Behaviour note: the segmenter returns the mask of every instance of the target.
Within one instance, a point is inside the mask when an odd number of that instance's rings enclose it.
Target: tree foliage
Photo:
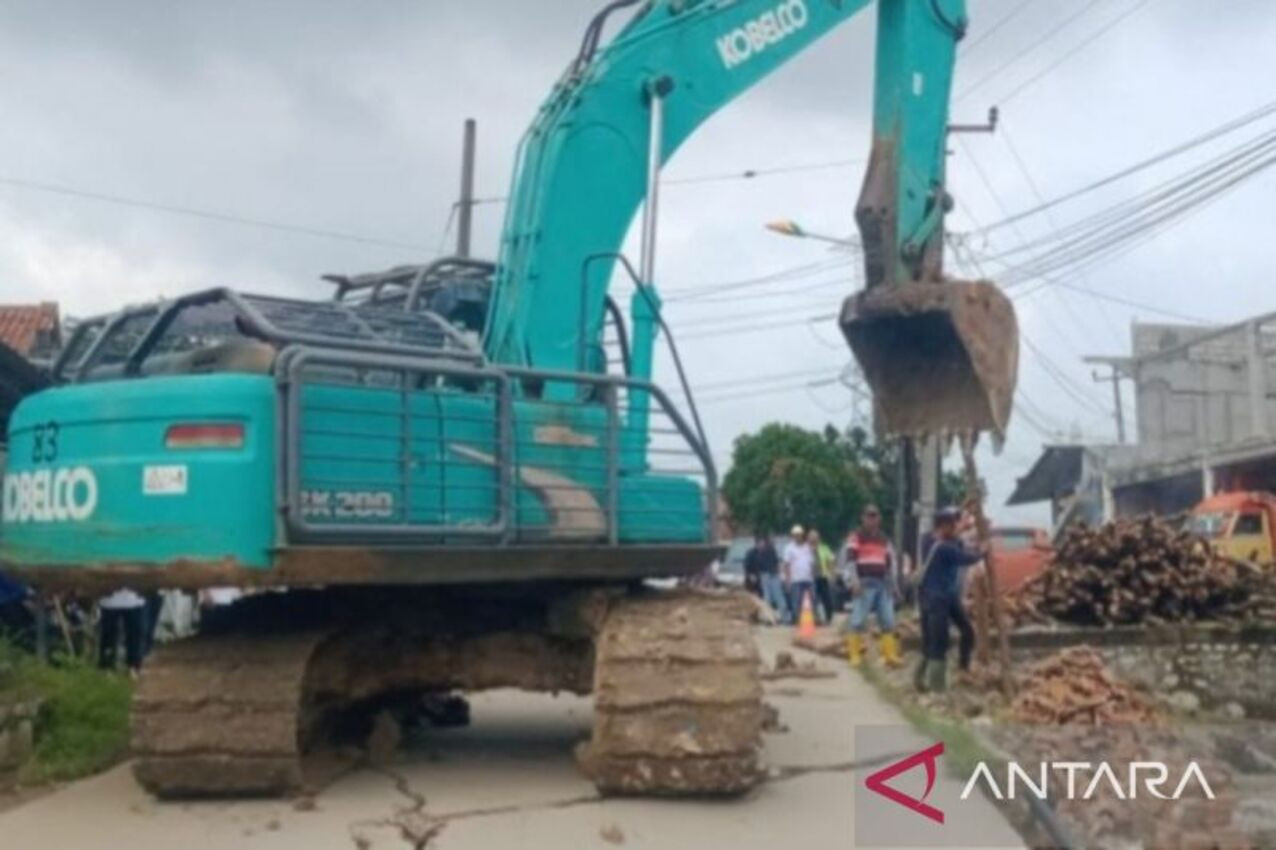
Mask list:
[[[756,434],[742,435],[735,443],[732,466],[723,483],[723,494],[736,520],[758,532],[779,533],[796,524],[818,529],[827,540],[836,540],[849,529],[870,496],[871,483],[867,471],[842,444],[836,430],[829,429],[823,434],[784,424],[770,424]]]
[[[878,443],[862,427],[840,431],[830,424],[821,432],[809,431],[796,426],[776,423],[736,440],[731,468],[723,482],[723,495],[736,521],[758,532],[781,533],[796,523],[819,529],[826,540],[837,540],[856,525],[863,506],[871,502],[881,509],[886,529],[894,529],[898,502],[899,445],[893,441]],[[944,470],[940,482],[939,505],[958,505],[964,500],[964,483],[961,474]]]

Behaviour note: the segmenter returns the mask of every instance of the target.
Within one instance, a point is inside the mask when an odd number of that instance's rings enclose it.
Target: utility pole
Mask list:
[[[916,557],[919,535],[916,515],[916,458],[915,439],[901,436],[896,442],[897,450],[896,470],[895,539],[896,552],[907,553],[912,557]]]
[[[474,202],[474,189],[476,146],[476,120],[466,119],[464,127],[460,195],[457,205],[457,237],[456,256],[466,258],[471,257],[472,237],[472,225]]]
[[[939,485],[942,461],[940,438],[931,434],[918,443],[918,454],[919,482],[917,506],[919,538],[933,529],[934,516],[939,507]],[[917,551],[918,563],[920,564],[921,553]]]
[[[1086,357],[1083,362],[1094,365],[1106,366],[1110,368],[1110,374],[1105,375],[1098,372],[1092,373],[1092,378],[1097,383],[1111,383],[1113,391],[1114,412],[1118,441],[1122,445],[1127,442],[1127,438],[1120,382],[1123,377],[1123,369],[1129,364],[1129,359],[1120,357],[1111,358],[1105,357]]]

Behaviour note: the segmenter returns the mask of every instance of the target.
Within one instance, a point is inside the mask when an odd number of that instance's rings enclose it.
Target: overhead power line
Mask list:
[[[818,294],[826,290],[836,289],[849,294],[860,288],[858,280],[852,275],[851,277],[828,279],[795,287],[789,286],[772,290],[752,291],[744,294],[728,292],[722,294],[707,296],[690,301],[676,300],[676,306],[704,306],[727,303],[732,304],[780,299],[791,299],[804,296],[808,302],[823,297]]]
[[[842,266],[846,266],[853,262],[852,258],[844,257],[836,257],[813,263],[806,263],[754,277],[699,286],[685,286],[662,289],[665,303],[694,302],[702,300],[709,296],[725,293],[773,286],[779,283],[788,282],[826,273]]]
[[[758,323],[719,329],[713,329],[680,336],[680,341],[698,340],[734,336],[746,333],[766,333],[805,325],[809,325],[823,321],[833,322],[839,317],[835,312],[776,322]]]
[[[1146,159],[1126,167],[1080,188],[1017,213],[979,229],[979,233],[990,233],[1108,186],[1207,144],[1214,140],[1251,125],[1276,112],[1276,101],[1271,101],[1256,109]]]
[[[959,142],[968,157],[969,161],[989,195],[997,207],[1003,214],[1007,214],[1007,208],[991,179],[976,157],[972,148],[963,137],[959,137]],[[1070,303],[1064,301],[1063,306],[1069,317],[1077,326],[1083,336],[1089,336],[1092,332],[1089,327],[1078,316]],[[1021,240],[1025,238],[1017,225],[1014,228],[1014,234]],[[1052,325],[1058,333],[1062,334],[1061,330],[1057,325]]]
[[[759,310],[720,313],[683,319],[672,322],[676,332],[681,333],[690,329],[698,329],[767,318],[782,319],[793,317],[798,314],[809,316],[814,307],[809,304],[798,304],[787,307],[776,307]]]
[[[1003,106],[1077,55],[1098,40],[1109,33],[1126,20],[1146,7],[1151,0],[1140,0],[1062,55],[1035,74],[998,99],[998,103]]]
[[[1037,0],[1021,0],[1011,11],[998,20],[962,49],[963,56],[967,57],[1015,18]]]
[[[810,368],[798,370],[739,378],[700,384],[696,385],[696,392],[702,392],[718,390],[746,385],[759,385],[782,381],[790,382],[796,378],[811,378],[817,376],[826,376],[830,373],[828,367],[814,369]]]
[[[1112,411],[1094,399],[1088,392],[1080,386],[1038,346],[1025,334],[1021,334],[1021,339],[1042,368],[1057,386],[1076,402],[1106,417],[1111,417]]]
[[[760,389],[754,388],[722,394],[710,394],[705,398],[697,397],[697,404],[714,404],[731,401],[798,392],[805,392],[822,387],[831,386],[838,378],[838,373],[829,373],[824,381],[798,381]]]
[[[992,71],[980,78],[957,95],[957,102],[966,99],[974,92],[989,82],[1000,77],[1011,67],[1055,38],[1064,30],[1099,4],[1103,0],[1089,0],[1085,4],[1054,26],[1039,38],[1017,52],[1010,58],[996,66]]]
[[[661,181],[664,185],[689,185],[754,179],[764,177],[850,168],[865,164],[867,160],[863,158],[855,158],[764,168],[754,168],[738,171],[677,178],[668,178]]]
[[[222,212],[163,203],[19,178],[0,176],[0,184],[36,191],[115,205],[124,206],[230,224],[255,227],[296,234],[363,244],[416,251],[429,250],[425,244],[343,232],[303,225],[263,219]]]
[[[993,257],[998,259],[1026,252],[1028,257],[1003,275],[1003,285],[1010,286],[1067,268],[1074,271],[1120,255],[1186,217],[1206,207],[1255,176],[1276,165],[1276,135],[1275,131],[1262,138],[1132,199],[1115,205],[1061,228],[1053,234],[1021,245]]]
[[[768,167],[748,168],[737,171],[712,173],[675,178],[666,178],[661,180],[662,186],[680,186],[754,180],[760,178],[852,168],[867,164],[867,158],[851,158]],[[478,206],[505,203],[510,199],[505,195],[476,198],[471,204]]]

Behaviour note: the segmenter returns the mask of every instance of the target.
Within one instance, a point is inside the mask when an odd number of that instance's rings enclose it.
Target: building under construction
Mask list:
[[[1020,480],[1009,504],[1051,501],[1056,525],[1151,512],[1168,515],[1189,509],[1208,494],[1236,490],[1276,490],[1276,325],[1276,313],[1267,313],[1227,326],[1134,323],[1131,356],[1091,358],[1086,362],[1112,369],[1113,379],[1134,388],[1134,440],[1113,445],[1049,445],[1029,473]],[[1118,409],[1118,419],[1124,432],[1125,411]]]

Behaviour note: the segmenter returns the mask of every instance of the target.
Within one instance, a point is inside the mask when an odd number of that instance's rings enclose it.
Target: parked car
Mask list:
[[[1040,574],[1053,556],[1053,548],[1048,533],[1043,529],[1032,527],[993,527],[991,542],[999,591],[1005,593],[1014,590],[1030,579]]]
[[[743,587],[745,583],[744,563],[745,557],[753,544],[753,538],[745,536],[733,538],[726,542],[726,551],[722,558],[717,562],[716,579],[719,584],[735,587]]]

